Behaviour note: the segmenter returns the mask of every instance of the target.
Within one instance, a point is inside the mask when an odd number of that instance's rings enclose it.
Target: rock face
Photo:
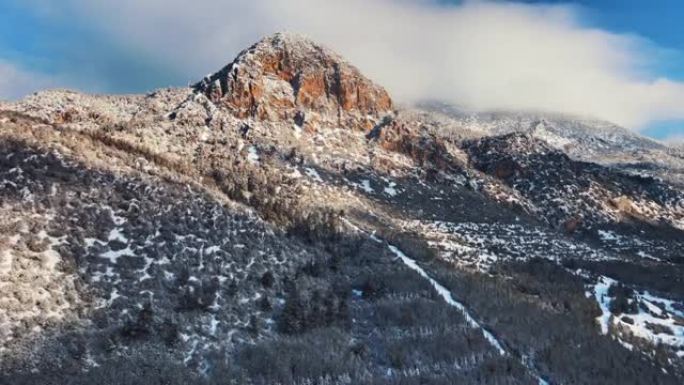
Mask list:
[[[385,119],[370,132],[368,133],[367,138],[373,141],[386,151],[401,153],[408,157],[420,165],[426,165],[430,164],[438,169],[446,169],[454,162],[444,142],[433,136],[427,135],[423,135],[414,125],[394,119]]]
[[[196,90],[203,93],[214,103],[229,108],[240,118],[252,117],[263,120],[275,120],[290,119],[299,125],[313,130],[317,122],[326,121],[337,124],[350,123],[354,126],[366,129],[372,127],[376,120],[392,110],[392,101],[386,91],[362,75],[359,70],[331,51],[303,37],[290,34],[279,33],[262,40],[240,54],[234,61],[218,72],[195,85]]]

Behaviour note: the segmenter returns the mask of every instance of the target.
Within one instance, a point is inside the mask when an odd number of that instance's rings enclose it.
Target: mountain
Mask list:
[[[661,143],[609,122],[588,118],[549,113],[497,111],[491,112],[470,112],[447,104],[432,102],[419,103],[420,108],[443,116],[450,121],[449,125],[462,130],[469,130],[481,135],[500,135],[515,132],[527,133],[545,141],[555,148],[561,150],[576,159],[618,168],[630,173],[664,178],[680,185],[684,182],[684,153],[675,146]]]
[[[392,102],[387,92],[367,79],[356,69],[335,53],[300,36],[287,34],[277,34],[261,41],[242,53],[229,65],[195,85],[195,89],[205,95],[215,104],[229,108],[238,116],[274,120],[296,120],[296,124],[312,128],[318,123],[345,125],[364,124],[366,129],[372,128],[372,119],[392,111]],[[327,118],[334,118],[330,120],[318,121]]]
[[[329,49],[298,35],[280,33],[261,40],[219,71],[186,88],[163,89],[144,95],[88,95],[65,90],[44,91],[0,106],[0,384],[612,384],[681,384],[684,377],[684,206],[679,150],[641,137],[612,124],[569,117],[523,113],[469,113],[434,103],[413,108],[396,107],[387,92]]]

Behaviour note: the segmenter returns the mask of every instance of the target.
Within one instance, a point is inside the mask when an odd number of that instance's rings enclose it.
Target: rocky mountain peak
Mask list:
[[[365,129],[372,127],[376,120],[392,109],[392,101],[386,90],[363,76],[360,71],[334,52],[302,36],[288,33],[278,33],[263,39],[248,49],[240,53],[234,61],[216,73],[205,78],[195,86],[197,91],[203,93],[214,103],[228,108],[241,118],[251,117],[264,120],[292,119],[297,124],[314,130],[317,122],[351,123]]]

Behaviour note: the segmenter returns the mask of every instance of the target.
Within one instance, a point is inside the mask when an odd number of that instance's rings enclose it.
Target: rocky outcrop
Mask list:
[[[386,151],[397,152],[405,155],[421,166],[429,164],[443,170],[454,164],[454,161],[444,143],[434,136],[421,133],[418,128],[393,119],[385,119],[370,132],[368,133],[367,138],[375,142]]]
[[[386,91],[362,75],[359,70],[346,62],[337,54],[305,38],[290,34],[278,33],[261,41],[239,54],[235,60],[217,73],[206,78],[195,86],[196,91],[204,93],[215,104],[229,108],[239,118],[251,117],[263,120],[276,120],[291,119],[294,123],[314,131],[318,123],[349,124],[356,128],[369,129],[384,115],[392,110],[392,101]]]
[[[618,196],[620,197],[613,198],[609,200],[610,205],[619,211],[625,214],[634,214],[638,213],[638,211],[629,197],[623,196]]]

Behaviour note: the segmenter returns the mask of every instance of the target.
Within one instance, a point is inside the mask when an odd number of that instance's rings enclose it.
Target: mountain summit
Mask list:
[[[392,100],[384,89],[362,75],[360,71],[334,52],[302,36],[288,33],[277,33],[260,41],[238,55],[236,59],[221,70],[198,83],[195,88],[206,95],[211,101],[233,110],[236,115],[243,118],[248,117],[270,120],[294,119],[301,125],[334,116],[341,121],[361,123],[368,126],[365,116],[377,118],[392,110]]]

